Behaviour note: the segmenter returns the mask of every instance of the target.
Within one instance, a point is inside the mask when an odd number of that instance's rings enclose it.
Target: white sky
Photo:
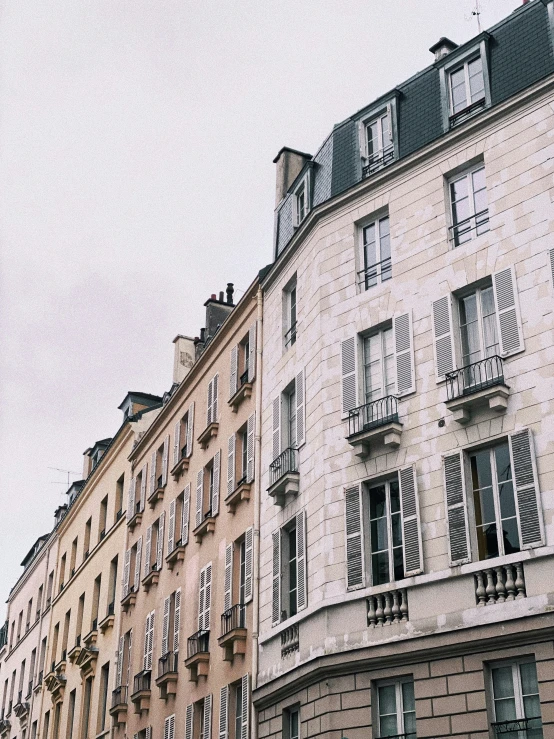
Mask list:
[[[260,268],[272,260],[274,157],[283,144],[314,153],[335,124],[432,62],[428,48],[444,34],[459,44],[476,35],[475,0],[38,0],[0,0],[0,503],[0,601],[4,601],[21,570],[20,562],[38,536],[52,529],[54,508],[65,500],[65,476],[49,467],[81,471],[83,451],[96,440],[113,435],[122,420],[117,407],[129,389],[160,394],[171,385],[173,338],[178,333],[198,335],[204,316],[203,301],[231,281],[244,291]],[[488,28],[520,5],[522,0],[480,0],[482,27]]]

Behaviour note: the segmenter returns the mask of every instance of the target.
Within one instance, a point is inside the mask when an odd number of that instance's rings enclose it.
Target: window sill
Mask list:
[[[99,628],[102,634],[105,634],[108,630],[112,628],[114,624],[115,618],[114,614],[108,614],[103,620],[99,622]]]
[[[136,593],[133,588],[121,601],[121,607],[124,613],[129,612],[136,602]]]
[[[200,435],[197,440],[203,450],[207,448],[212,437],[214,438],[218,436],[219,422],[211,422],[207,427]]]
[[[144,591],[148,593],[150,589],[153,585],[157,586],[159,579],[159,570],[153,568],[142,580],[142,584]]]
[[[234,659],[235,655],[246,655],[247,628],[243,627],[236,627],[218,638],[218,645],[223,648],[224,652],[223,660],[232,663]]]
[[[225,498],[225,503],[230,513],[234,513],[237,507],[241,501],[250,499],[251,487],[251,482],[244,482],[237,487],[232,493]]]
[[[190,457],[188,456],[183,456],[171,470],[170,473],[176,482],[182,474],[189,469]]]
[[[396,450],[400,445],[403,424],[393,421],[367,430],[351,436],[346,437],[348,442],[352,446],[355,455],[361,459],[366,459],[370,453],[370,444],[377,443],[381,444],[389,450]]]
[[[163,500],[165,488],[165,485],[158,485],[154,491],[150,496],[147,501],[151,509],[154,509],[156,505],[159,500]]]
[[[239,407],[243,401],[252,397],[253,383],[252,381],[245,383],[241,385],[233,396],[229,399],[228,404],[231,408],[234,413],[237,412]]]
[[[173,570],[174,567],[180,563],[184,562],[185,556],[185,545],[181,544],[172,549],[174,550],[168,554],[165,559],[169,570]]]
[[[295,471],[289,471],[283,475],[272,485],[268,489],[268,495],[274,499],[274,504],[283,507],[285,504],[286,495],[297,495],[299,491],[299,472]]]
[[[140,511],[135,513],[127,523],[128,526],[131,532],[133,531],[135,527],[141,523],[142,519],[142,512]]]
[[[196,542],[200,544],[202,541],[203,537],[210,533],[215,533],[215,516],[207,516],[202,522],[193,532],[195,537]]]
[[[190,670],[189,680],[193,682],[198,682],[198,676],[208,677],[209,671],[210,652],[198,652],[185,660],[185,667]]]

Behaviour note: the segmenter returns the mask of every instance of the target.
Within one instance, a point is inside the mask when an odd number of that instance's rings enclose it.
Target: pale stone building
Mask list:
[[[263,337],[259,665],[254,693],[258,737],[358,739],[373,737],[554,737],[554,331],[553,238],[554,107],[553,2],[536,0],[524,4],[498,25],[461,46],[442,38],[432,49],[434,63],[337,126],[314,157],[287,148],[278,153],[275,262],[262,281],[265,320]]]

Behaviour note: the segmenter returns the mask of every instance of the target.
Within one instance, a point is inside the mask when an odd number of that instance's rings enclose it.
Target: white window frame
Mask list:
[[[536,667],[536,660],[534,656],[526,656],[528,657],[517,658],[493,662],[488,665],[490,694],[492,706],[492,712],[495,723],[497,718],[492,673],[494,669],[509,667],[512,669],[512,678],[514,689],[514,699],[516,711],[516,717],[515,722],[525,720],[525,713],[521,680],[520,669],[521,665],[533,663]],[[513,733],[520,733],[522,738],[527,735],[526,731],[517,732],[517,730]],[[540,718],[542,727],[542,711],[541,716],[532,718]]]
[[[389,251],[391,251],[390,217],[388,212],[384,212],[379,215],[371,218],[360,223],[358,227],[359,235],[359,257],[357,275],[357,286],[360,292],[364,292],[377,285],[392,279],[392,253],[390,257],[385,257],[387,264],[382,265],[383,260],[382,255],[381,243],[382,239],[381,232],[381,225],[383,221],[388,220],[388,226]],[[376,262],[372,265],[366,265],[366,230],[372,226],[375,227]],[[371,276],[368,275],[371,269]],[[372,285],[367,283],[371,281]]]
[[[292,191],[293,205],[293,227],[298,228],[311,211],[311,196],[310,198],[311,182],[310,169],[308,169],[296,185]],[[299,203],[301,193],[304,197],[304,205],[302,209]]]
[[[394,389],[391,395],[397,395],[396,390],[397,381],[396,374],[396,357],[394,349],[394,331],[393,326],[386,323],[378,328],[360,336],[361,344],[360,348],[361,354],[361,380],[363,403],[364,405],[387,396],[386,387],[393,380]],[[366,366],[365,341],[373,337],[379,337],[380,345],[380,356],[379,360],[382,391],[380,398],[374,398],[368,402],[367,397],[368,391],[366,385]],[[387,330],[391,332],[392,351],[391,353],[394,378],[387,378],[389,382],[385,382],[385,346],[384,335]]]
[[[408,676],[401,678],[394,678],[387,680],[381,680],[376,683],[375,688],[375,703],[376,733],[381,737],[381,716],[379,702],[379,688],[393,685],[395,687],[396,699],[397,734],[401,735],[405,734],[404,713],[404,709],[402,689],[402,684],[414,683],[413,676]],[[415,731],[412,736],[415,738]]]
[[[368,535],[367,544],[369,552],[369,578],[372,586],[378,586],[398,582],[394,576],[394,562],[392,521],[391,502],[390,496],[391,496],[390,486],[392,482],[397,481],[399,489],[399,504],[401,494],[399,477],[397,473],[383,480],[367,481],[364,486],[365,497],[367,508],[367,517]],[[387,530],[387,553],[388,559],[389,579],[384,583],[373,583],[373,556],[374,552],[371,537],[371,489],[379,486],[385,486],[386,510],[385,514]],[[404,544],[402,514],[401,506],[396,514],[400,523],[400,530],[402,537],[402,542],[401,549],[404,563]],[[405,573],[401,579],[405,579]],[[378,550],[383,552],[386,550]]]
[[[446,181],[448,204],[448,241],[452,248],[458,248],[486,233],[490,230],[489,221],[488,194],[486,179],[486,169],[484,161],[480,161],[467,167],[453,175],[448,177]],[[468,186],[469,217],[457,223],[454,220],[454,201],[452,195],[452,185],[457,182],[467,178]],[[478,224],[475,217],[480,214],[475,212],[475,194],[473,186],[473,174],[483,169],[485,176],[485,192],[487,192],[487,207],[486,211],[481,211],[483,217],[479,219]],[[460,241],[460,224],[469,222],[469,230],[461,232],[463,236],[468,235],[467,239]]]
[[[395,161],[398,157],[399,148],[398,143],[397,108],[397,96],[395,93],[392,97],[382,100],[368,109],[362,112],[361,116],[358,121],[358,128],[360,155],[360,174],[365,177],[370,176],[384,168]],[[388,116],[389,122],[390,142],[388,146],[381,146],[380,153],[388,149],[391,154],[390,159],[384,161],[379,165],[377,164],[368,171],[364,169],[371,166],[368,148],[367,133],[368,128],[378,119],[382,119],[385,115]],[[375,153],[372,157],[375,161]]]
[[[296,273],[289,281],[283,291],[283,343],[285,352],[289,349],[296,343],[298,324],[298,293],[297,278]],[[294,294],[294,322],[292,312],[293,304],[292,302],[293,292]]]
[[[462,334],[462,317],[461,306],[463,300],[473,295],[476,295],[477,319],[480,348],[480,359],[474,361],[481,361],[487,358],[485,355],[486,351],[482,308],[481,293],[485,290],[489,289],[493,290],[492,280],[487,280],[466,291],[461,291],[455,295],[455,306],[456,310],[455,317],[455,350],[460,360],[460,368],[475,362],[465,362],[464,357]],[[500,357],[500,338],[498,335],[498,317],[496,311],[496,303],[493,292],[494,318],[494,322],[498,348],[496,354]]]

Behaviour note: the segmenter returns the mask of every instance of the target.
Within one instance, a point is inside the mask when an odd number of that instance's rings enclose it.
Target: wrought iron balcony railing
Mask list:
[[[270,476],[270,486],[274,484],[286,474],[290,472],[298,472],[298,450],[293,447],[288,447],[271,463],[269,468]]]
[[[241,387],[247,383],[248,381],[248,369],[247,369],[240,375],[239,382],[239,387]]]
[[[394,145],[390,143],[390,145],[377,152],[368,158],[368,162],[362,169],[362,177],[365,178],[394,161],[395,156],[394,149]]]
[[[133,694],[140,692],[147,691],[151,690],[151,670],[144,670],[134,676],[133,687]]]
[[[472,115],[485,107],[486,103],[485,98],[481,98],[470,105],[459,111],[450,116],[449,117],[450,127],[454,126],[461,122]]]
[[[210,630],[200,630],[187,639],[187,659],[191,658],[200,653],[205,653],[209,652],[209,642]]]
[[[491,724],[495,737],[503,737],[503,739],[542,739],[543,735],[542,728],[542,721],[540,717],[519,719],[509,721],[495,722]]]
[[[454,246],[458,246],[470,240],[474,231],[479,235],[489,230],[489,211],[486,209],[463,220],[456,223],[449,227],[449,239],[454,242]]]
[[[285,347],[287,348],[295,343],[296,339],[297,329],[297,322],[295,321],[288,330],[285,334]]]
[[[381,283],[392,278],[392,271],[391,256],[363,269],[358,272],[358,281],[359,285],[364,287],[365,290],[376,285],[380,279]]]
[[[124,685],[115,688],[112,692],[112,708],[113,708],[119,705],[127,704],[128,700],[128,686]]]
[[[496,386],[504,383],[503,368],[503,361],[501,357],[497,355],[492,356],[465,366],[455,371],[446,373],[447,400],[451,400],[475,393],[490,387]]]
[[[245,604],[236,604],[224,612],[221,617],[221,636],[224,636],[234,629],[239,628],[245,628],[246,621],[245,618]]]
[[[169,673],[178,673],[178,653],[171,651],[162,656],[158,661],[158,679]]]
[[[115,614],[115,602],[113,601],[108,604],[107,616],[110,616]]]
[[[348,437],[356,436],[355,435],[392,422],[398,422],[398,399],[394,396],[387,396],[371,402],[349,411],[348,424]]]

